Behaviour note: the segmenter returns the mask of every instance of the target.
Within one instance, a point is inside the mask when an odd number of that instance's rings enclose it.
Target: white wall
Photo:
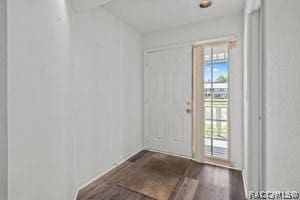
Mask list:
[[[300,78],[299,80],[300,69],[299,65],[300,61],[300,14],[299,10],[300,6],[300,0],[294,0],[284,1],[278,0],[263,1],[264,5],[263,11],[264,13],[264,56],[265,90],[265,112],[266,116],[265,123],[266,139],[265,144],[266,162],[264,178],[265,184],[265,189],[270,190],[295,190],[300,191],[300,175],[299,171],[300,161],[300,144],[299,146],[300,137]]]
[[[102,9],[98,9],[78,15],[74,15],[67,2],[60,0],[49,0],[45,1],[29,0],[25,2],[18,0],[10,0],[8,4],[8,31],[9,35],[8,44],[8,101],[9,156],[8,161],[9,169],[8,188],[9,200],[15,200],[19,199],[28,200],[40,199],[47,200],[64,200],[74,198],[75,193],[79,187],[112,167],[123,159],[143,148],[143,62],[142,37],[135,31]]]
[[[139,34],[104,10],[99,8],[91,11],[76,15],[73,20],[74,24],[73,29],[73,53],[75,96],[76,134],[76,185],[81,186],[105,171],[129,155],[134,153],[143,148],[143,61],[142,38]]]
[[[236,69],[230,69],[231,92],[232,90],[231,99],[231,104],[234,106],[231,112],[231,117],[232,123],[231,127],[232,135],[234,135],[233,148],[232,154],[235,167],[242,169],[243,167],[243,67],[242,63],[243,31],[243,17],[242,14],[240,15],[220,18],[196,24],[194,24],[159,32],[155,32],[145,35],[144,41],[144,45],[146,49],[170,45],[174,45],[182,43],[186,43],[196,41],[200,41],[225,37],[233,35],[237,36],[237,46],[235,50],[236,54]]]
[[[72,109],[71,88],[72,69],[71,62],[71,28],[69,8],[65,0],[8,0],[8,7],[8,131],[8,150],[9,154],[8,163],[9,168],[8,185],[8,192],[9,200],[35,200],[39,199],[48,200],[62,200],[71,199],[73,195],[73,139],[71,114]]]
[[[6,0],[0,0],[0,200],[6,200],[7,198],[7,141],[7,4]]]

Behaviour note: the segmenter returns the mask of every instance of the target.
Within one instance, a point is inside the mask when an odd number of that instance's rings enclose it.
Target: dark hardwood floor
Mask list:
[[[241,171],[221,167],[207,164],[201,164],[191,160],[189,162],[184,174],[179,181],[168,199],[183,200],[245,200],[243,183]],[[140,162],[148,156],[156,153],[144,150],[138,153],[126,161],[103,176],[93,182],[86,187],[80,190],[78,195],[77,200],[151,200],[151,198],[118,185],[119,180],[127,175],[127,173],[139,165]]]

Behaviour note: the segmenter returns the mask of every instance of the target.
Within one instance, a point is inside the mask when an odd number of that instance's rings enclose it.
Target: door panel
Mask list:
[[[184,47],[169,50],[147,53],[146,58],[146,126],[147,144],[148,148],[161,151],[187,156],[191,156],[191,113],[187,113],[187,109],[191,109],[191,89],[192,85],[191,80],[192,73],[191,72],[192,67],[191,62],[191,47]]]

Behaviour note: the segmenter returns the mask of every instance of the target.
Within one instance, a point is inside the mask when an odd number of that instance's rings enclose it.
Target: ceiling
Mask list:
[[[101,6],[107,3],[112,0],[70,0],[71,4],[71,5],[73,9],[76,13],[88,10],[96,7]]]
[[[199,6],[200,0],[71,0],[71,4],[75,12],[79,12],[101,6],[105,9],[142,33],[146,33],[165,29],[169,28],[198,22],[239,13],[241,14],[246,0],[212,0],[213,3],[211,7],[202,10]]]
[[[213,3],[211,7],[202,10],[199,6],[200,0],[112,0],[102,6],[107,10],[124,21],[132,26],[139,31],[145,33],[169,28],[189,24],[211,19],[241,13],[244,7],[245,0],[212,0]]]

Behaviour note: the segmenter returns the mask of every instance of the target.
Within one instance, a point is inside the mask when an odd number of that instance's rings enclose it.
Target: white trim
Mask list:
[[[251,14],[251,13],[256,11],[260,9],[261,7],[261,2],[262,4],[261,0],[248,0],[246,1],[245,10],[246,14]]]
[[[202,163],[202,164],[206,164],[220,167],[230,169],[237,170],[242,172],[242,170],[238,168],[228,165],[226,165],[214,162],[205,161],[203,162]]]
[[[194,43],[184,43],[180,44],[168,45],[155,48],[147,49],[145,49],[145,53],[147,54],[148,53],[152,53],[162,51],[172,50],[173,49],[185,47],[189,47],[194,45]]]
[[[264,103],[263,105],[264,100],[263,96],[264,92],[263,90],[264,88],[263,67],[262,69],[263,63],[263,59],[262,55],[263,51],[262,47],[263,43],[262,36],[263,38],[262,25],[263,21],[262,16],[262,12],[260,8],[258,11],[258,38],[259,42],[258,49],[259,53],[258,57],[259,71],[258,69],[259,77],[259,92],[258,96],[259,100],[259,120],[258,139],[259,147],[258,145],[259,151],[259,160],[258,181],[258,188],[261,192],[264,188],[263,187],[263,179],[262,175],[263,171],[263,157],[262,152],[264,147],[263,146],[263,135],[262,137],[263,132],[263,128],[264,124],[263,125],[264,113]]]
[[[247,176],[248,175],[246,175],[244,170],[242,170],[242,177],[244,185],[244,190],[246,199],[248,199],[248,185],[247,182],[248,184],[247,180],[248,182]]]
[[[143,104],[144,108],[143,111],[144,109],[144,147],[146,150],[148,145],[147,136],[148,136],[147,127],[147,97],[148,89],[147,91],[148,86],[147,81],[147,53],[148,52],[144,51],[144,68],[143,66],[144,74],[144,100]]]
[[[230,35],[228,36],[217,38],[202,40],[192,41],[183,43],[171,44],[166,45],[158,47],[151,48],[145,49],[145,53],[149,53],[174,49],[182,47],[191,46],[207,43],[215,42],[219,41],[224,40],[236,39],[238,37],[235,35]]]
[[[196,42],[195,45],[199,45],[209,43],[220,42],[228,40],[236,40],[237,38],[237,36],[236,35],[232,35],[230,36],[219,38],[212,39]]]
[[[77,200],[78,195],[79,191],[85,187],[86,187],[93,182],[106,174],[123,163],[131,157],[143,150],[144,150],[146,149],[142,147],[142,148],[135,152],[127,156],[123,159],[121,161],[115,162],[114,162],[112,167],[106,170],[102,173],[96,177],[84,184],[78,187],[78,189],[76,189],[74,200]]]
[[[244,84],[247,83],[244,87],[244,105],[246,101],[247,103],[244,109],[244,167],[243,174],[246,196],[250,189],[259,191],[263,190],[264,155],[264,134],[264,105],[264,75],[262,66],[263,66],[263,54],[262,50],[263,46],[262,38],[263,40],[262,11],[261,6],[262,0],[247,0],[244,15],[245,19],[244,44],[244,59],[245,63],[244,78]],[[257,105],[253,106],[250,98],[249,100],[249,95],[253,89],[252,82],[258,84],[258,94],[254,96],[255,100],[257,97]],[[249,80],[249,74],[253,73],[249,65],[249,61],[256,63],[258,68],[253,77]],[[249,38],[252,32],[255,33],[255,41],[259,40],[257,46],[249,46],[250,42]],[[253,157],[254,156],[248,155],[252,148],[257,148],[258,154],[254,164]],[[250,126],[256,130],[258,130],[257,134],[257,138],[253,139],[249,131]],[[250,142],[258,146],[256,147],[249,146],[249,141]],[[253,51],[258,51],[257,56],[253,57]],[[248,182],[249,177],[254,177],[254,180]],[[253,110],[259,115],[252,114]],[[250,124],[252,122],[258,123],[256,125]],[[254,19],[257,24],[253,25]],[[256,22],[256,16],[258,21]],[[256,166],[258,170],[256,172]]]

